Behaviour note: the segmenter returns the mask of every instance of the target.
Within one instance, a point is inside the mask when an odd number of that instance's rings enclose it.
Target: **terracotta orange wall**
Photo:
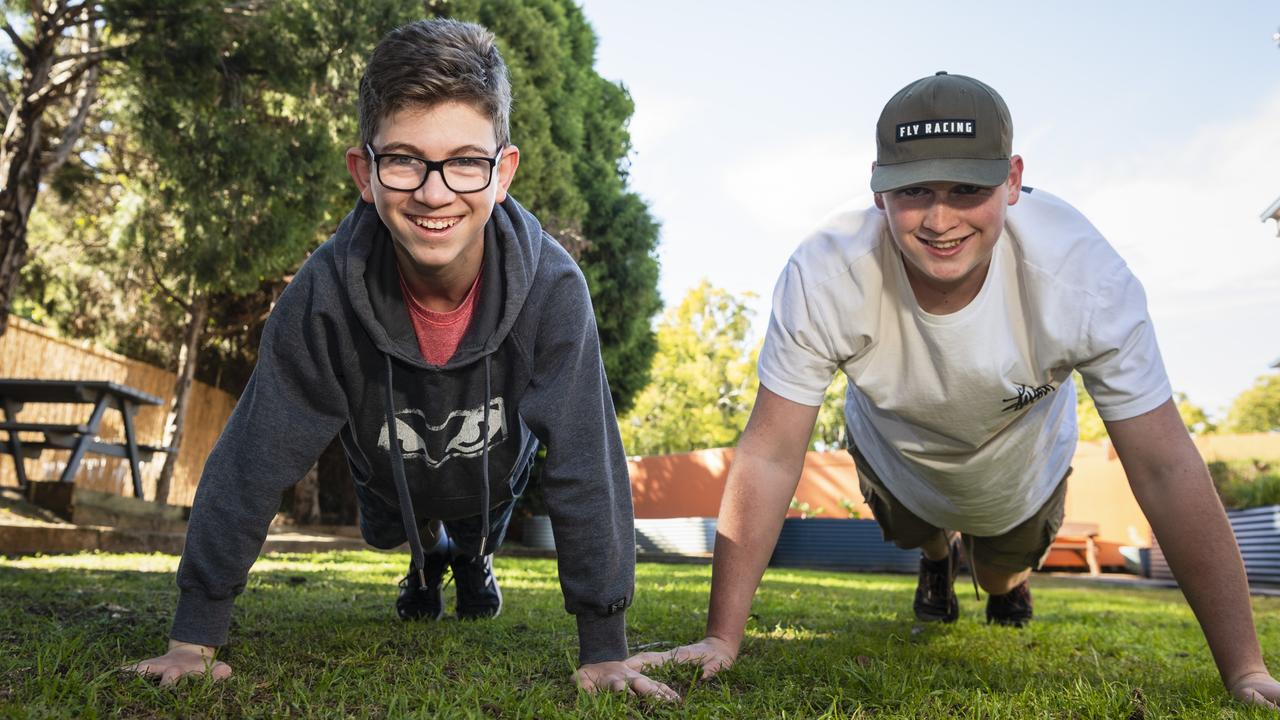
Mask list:
[[[717,517],[725,480],[734,451],[727,448],[703,450],[682,454],[636,457],[630,458],[628,462],[632,486],[633,501],[636,518],[697,517]]]
[[[677,455],[632,458],[630,465],[636,518],[684,517],[716,517],[725,479],[733,454],[733,449],[715,449]],[[1131,493],[1121,464],[1107,441],[1080,442],[1075,453],[1066,502],[1066,521],[1098,523],[1100,540],[1121,545],[1149,545],[1150,528]],[[845,497],[858,504],[860,516],[870,517],[870,511],[862,500],[853,463],[846,451],[824,453],[808,452],[796,498],[814,508],[824,508],[823,516],[844,517],[838,501]],[[1198,436],[1195,443],[1206,460],[1261,458],[1280,458],[1280,434]]]
[[[687,517],[713,517],[717,515],[727,473],[734,453],[732,448],[695,451],[684,454],[631,458],[629,462],[636,518]],[[861,517],[870,517],[870,510],[862,500],[858,487],[853,461],[846,451],[824,453],[808,452],[796,497],[814,508],[824,508],[822,516],[844,517],[838,501],[847,498],[857,504]],[[789,515],[795,516],[800,513],[793,511]]]

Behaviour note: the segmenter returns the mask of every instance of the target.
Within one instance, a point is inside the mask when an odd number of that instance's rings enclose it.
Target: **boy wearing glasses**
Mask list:
[[[593,311],[583,275],[569,256],[508,193],[521,156],[509,137],[510,83],[492,34],[477,25],[438,19],[400,27],[378,43],[359,87],[361,144],[347,151],[346,164],[361,197],[334,236],[308,259],[280,298],[265,328],[256,370],[208,462],[196,496],[178,579],[180,597],[167,655],[133,666],[168,683],[187,673],[231,674],[224,662],[212,663],[214,648],[226,642],[233,598],[241,591],[285,490],[297,482],[335,435],[341,438],[355,482],[363,537],[376,548],[392,548],[408,541],[412,561],[394,606],[401,619],[439,620],[444,613],[442,577],[450,569],[457,591],[455,614],[460,618],[494,617],[504,602],[491,566],[540,443],[548,447],[542,483],[554,528],[565,608],[575,616],[580,639],[578,685],[671,698],[672,690],[626,667],[625,612],[633,597],[634,539],[629,478],[600,354]]]
[[[1033,618],[1028,576],[1043,561],[1061,523],[1069,466],[1077,440],[1073,370],[1081,372],[1142,507],[1199,622],[1228,691],[1243,701],[1268,705],[1280,699],[1280,688],[1263,663],[1239,551],[1207,472],[1178,415],[1139,284],[1122,260],[1081,214],[1058,198],[1022,185],[1023,160],[1013,153],[1010,111],[993,88],[971,78],[940,73],[903,87],[886,105],[878,121],[873,208],[839,215],[796,250],[777,283],[769,329],[759,358],[760,392],[730,469],[718,522],[709,615],[705,640],[672,651],[636,656],[636,667],[668,660],[698,662],[709,675],[735,662],[756,590],[794,493],[824,391],[838,369],[850,378],[845,414],[861,487],[887,541],[923,551],[913,609],[919,621],[955,622],[960,612],[954,587],[959,533],[976,582],[987,591],[986,622],[1019,627]]]

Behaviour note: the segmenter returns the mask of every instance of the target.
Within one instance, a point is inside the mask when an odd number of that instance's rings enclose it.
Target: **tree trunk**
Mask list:
[[[27,243],[27,224],[37,196],[41,174],[40,153],[41,140],[40,109],[24,101],[20,102],[6,126],[0,151],[0,176],[5,181],[0,191],[0,335],[4,334],[21,270],[25,262]]]
[[[170,437],[165,462],[158,480],[154,501],[158,504],[167,504],[181,444],[198,357],[198,350],[208,312],[208,297],[202,292],[196,292],[190,306],[190,320],[180,352],[178,378],[175,386]]]
[[[97,91],[97,67],[105,56],[98,45],[100,33],[92,8],[83,4],[74,9],[66,0],[48,4],[31,3],[30,27],[35,30],[29,44],[20,40],[5,14],[0,21],[22,65],[22,77],[10,98],[7,87],[0,87],[0,107],[5,113],[3,132],[0,136],[0,335],[4,335],[27,251],[27,225],[38,194],[42,175],[59,167],[68,157],[86,122]],[[42,132],[42,121],[54,125],[57,147],[46,149]],[[60,108],[69,98],[75,98],[65,120],[51,117],[50,108]],[[60,48],[80,59],[72,61],[58,56]]]

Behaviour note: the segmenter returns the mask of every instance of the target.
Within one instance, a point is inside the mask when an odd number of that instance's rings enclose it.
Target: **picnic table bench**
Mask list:
[[[164,447],[138,443],[133,418],[141,405],[162,405],[162,399],[130,387],[107,381],[0,378],[0,431],[5,431],[8,437],[0,441],[0,452],[13,456],[19,487],[25,489],[28,484],[24,463],[25,458],[39,456],[44,449],[71,450],[71,455],[60,477],[60,482],[73,483],[78,466],[86,453],[129,459],[135,497],[144,498],[139,463],[150,459],[156,453],[169,451]],[[23,422],[17,419],[18,413],[26,403],[73,404],[89,404],[94,407],[85,423]],[[109,407],[122,413],[124,442],[103,442],[98,437],[103,416]],[[19,437],[21,432],[42,433],[43,439],[36,441],[24,440]]]
[[[1050,550],[1061,550],[1076,553],[1085,563],[1091,576],[1098,576],[1100,572],[1096,542],[1095,538],[1099,535],[1099,527],[1098,523],[1078,522],[1064,522],[1060,528]]]

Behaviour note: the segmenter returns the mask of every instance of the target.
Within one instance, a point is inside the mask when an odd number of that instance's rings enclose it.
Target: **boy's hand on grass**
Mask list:
[[[214,660],[215,648],[201,645],[170,640],[168,652],[164,655],[127,666],[123,670],[151,677],[158,677],[161,685],[172,685],[185,675],[203,675],[207,673],[216,681],[226,679],[232,675],[231,667],[227,663]]]
[[[666,652],[650,652],[640,653],[628,659],[627,664],[634,669],[639,670],[672,662],[687,664],[696,664],[701,666],[703,679],[709,678],[732,665],[736,658],[737,650],[726,641],[720,638],[708,636],[699,642],[679,647]]]
[[[582,665],[574,674],[574,679],[579,687],[591,693],[601,691],[624,692],[670,702],[680,702],[680,695],[664,684],[651,679],[621,661],[609,661]]]
[[[1269,673],[1260,671],[1245,675],[1235,681],[1230,688],[1232,696],[1245,704],[1258,705],[1280,710],[1280,684]]]

